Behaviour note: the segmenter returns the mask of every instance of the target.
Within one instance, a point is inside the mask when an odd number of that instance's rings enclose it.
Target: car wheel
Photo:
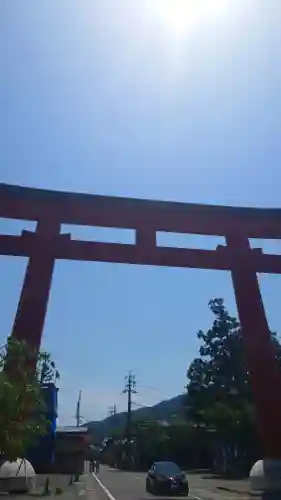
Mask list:
[[[150,482],[147,478],[146,483],[146,491],[149,493],[151,493],[151,487]]]
[[[154,481],[153,483],[149,481],[147,481],[147,485],[146,490],[147,492],[154,495],[156,494],[156,489]]]

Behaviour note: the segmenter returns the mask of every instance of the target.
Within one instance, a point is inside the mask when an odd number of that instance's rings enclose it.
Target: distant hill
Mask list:
[[[135,421],[157,421],[170,422],[176,416],[180,417],[183,413],[184,401],[186,396],[183,394],[168,400],[165,400],[151,407],[143,407],[133,411],[132,414],[132,419]],[[96,442],[102,441],[105,437],[109,437],[115,429],[124,428],[126,423],[126,412],[122,412],[108,417],[100,421],[92,421],[84,424],[92,433]]]

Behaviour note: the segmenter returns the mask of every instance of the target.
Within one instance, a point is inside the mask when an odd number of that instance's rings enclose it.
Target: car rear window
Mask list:
[[[171,462],[160,462],[155,464],[155,471],[166,475],[172,475],[180,472],[180,469],[175,463]]]

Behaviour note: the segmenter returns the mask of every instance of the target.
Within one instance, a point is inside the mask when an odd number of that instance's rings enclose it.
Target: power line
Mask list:
[[[149,406],[135,402],[136,401],[132,401],[132,404],[139,407],[144,408],[148,408]]]
[[[147,383],[141,382],[141,384],[138,380],[138,387],[140,387],[140,386],[151,391],[158,393],[162,400],[170,399],[173,396],[165,394],[164,394],[163,390],[156,387],[156,386],[145,384]]]
[[[131,468],[132,456],[131,450],[132,430],[132,395],[137,394],[136,387],[136,382],[135,377],[130,370],[128,376],[124,379],[126,380],[125,387],[123,393],[127,394],[128,396],[127,412],[126,435],[125,435],[127,446],[127,457],[129,468]]]
[[[155,391],[159,393],[162,393],[162,391],[157,388],[157,387],[145,384],[140,384],[147,388],[151,390]]]

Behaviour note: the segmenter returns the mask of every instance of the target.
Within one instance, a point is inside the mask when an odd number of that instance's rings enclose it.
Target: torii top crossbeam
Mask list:
[[[19,219],[34,220],[45,219],[50,212],[63,223],[122,228],[136,228],[144,223],[149,224],[159,231],[225,236],[231,232],[237,232],[242,233],[249,238],[265,238],[270,239],[281,238],[281,209],[248,208],[185,203],[165,202],[87,194],[80,194],[14,186],[0,183],[0,217]]]

